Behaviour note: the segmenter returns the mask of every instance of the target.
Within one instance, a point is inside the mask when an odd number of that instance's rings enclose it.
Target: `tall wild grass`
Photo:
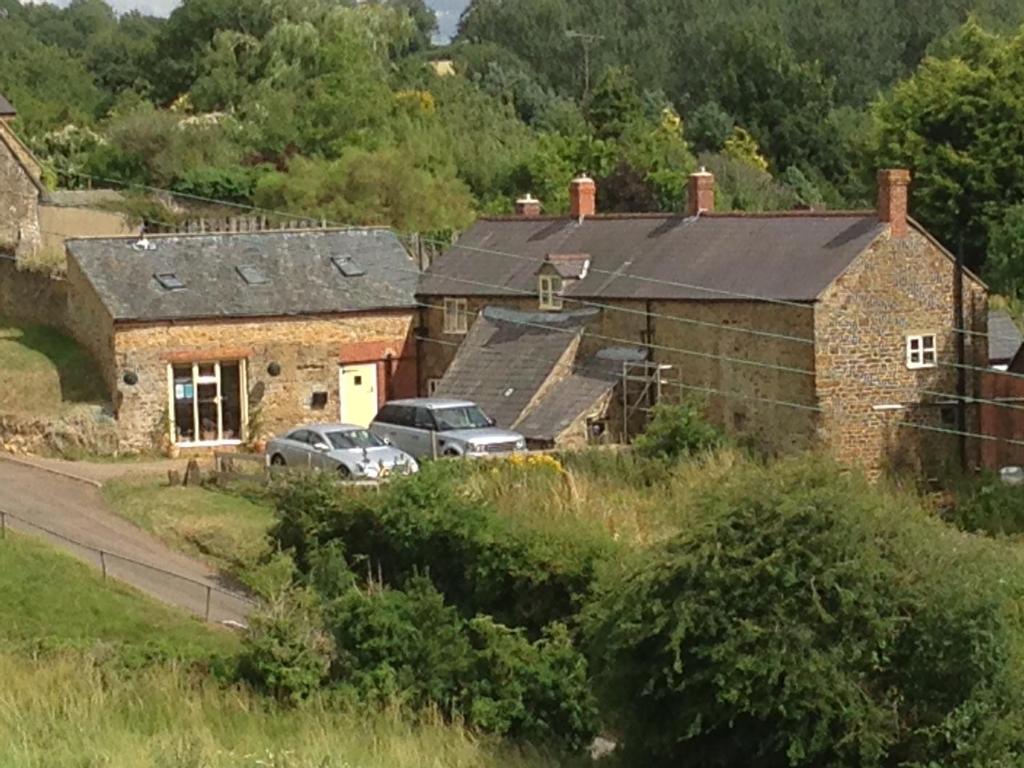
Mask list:
[[[0,764],[6,768],[230,768],[552,768],[565,763],[544,755],[486,741],[465,729],[428,716],[411,719],[406,712],[358,711],[318,698],[292,709],[283,709],[241,688],[228,688],[180,668],[160,665],[128,673],[92,663],[80,653],[35,658],[0,652]]]

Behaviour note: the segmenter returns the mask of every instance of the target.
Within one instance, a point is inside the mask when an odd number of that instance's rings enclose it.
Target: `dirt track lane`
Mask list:
[[[108,576],[121,580],[163,601],[183,608],[199,616],[206,613],[207,592],[205,585],[227,589],[215,570],[205,564],[171,550],[153,536],[110,512],[96,487],[40,470],[0,459],[0,509],[42,527],[86,545],[112,553],[104,558]],[[227,620],[243,622],[251,606],[241,598],[212,591],[210,595],[210,619],[216,622]],[[42,538],[99,568],[102,564],[97,554],[9,519],[8,527]],[[131,563],[120,558],[128,558],[201,583],[197,584]]]

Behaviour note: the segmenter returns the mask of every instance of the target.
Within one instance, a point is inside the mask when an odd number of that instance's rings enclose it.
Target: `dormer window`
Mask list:
[[[561,310],[563,307],[563,299],[562,295],[563,285],[563,281],[560,276],[545,274],[538,277],[539,306],[541,310]]]

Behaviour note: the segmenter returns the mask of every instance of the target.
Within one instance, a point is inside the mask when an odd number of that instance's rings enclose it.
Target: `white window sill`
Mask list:
[[[908,364],[907,367],[908,370],[928,370],[938,368],[937,364],[931,363],[933,364]]]
[[[180,448],[197,448],[220,447],[229,447],[242,445],[243,441],[239,439],[229,439],[227,440],[199,441],[193,442],[178,442],[174,443],[175,447]]]

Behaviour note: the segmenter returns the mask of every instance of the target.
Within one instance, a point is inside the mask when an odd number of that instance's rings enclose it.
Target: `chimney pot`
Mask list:
[[[692,218],[706,212],[714,212],[715,194],[715,180],[714,175],[707,171],[703,166],[700,171],[690,175],[688,185],[687,208],[687,215]]]
[[[905,169],[883,169],[878,172],[878,214],[880,221],[890,225],[892,237],[897,238],[903,238],[909,233],[908,214],[908,189],[911,178],[910,171]]]
[[[575,219],[582,219],[596,214],[596,183],[584,174],[571,181],[569,192],[570,200],[570,216]]]
[[[533,218],[539,216],[541,212],[541,202],[533,197],[529,192],[525,195],[515,201],[515,211],[517,216],[528,218]]]

